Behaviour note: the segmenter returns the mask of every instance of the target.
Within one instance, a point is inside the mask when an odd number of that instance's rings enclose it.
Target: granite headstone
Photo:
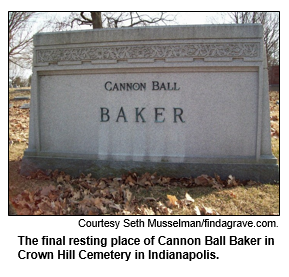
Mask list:
[[[34,36],[34,56],[31,98],[29,146],[24,155],[21,172],[26,175],[37,169],[59,169],[71,174],[90,173],[97,177],[110,176],[118,176],[127,171],[143,173],[147,171],[178,177],[217,173],[224,178],[231,174],[240,179],[252,179],[264,182],[271,182],[278,180],[279,172],[276,158],[272,155],[271,148],[268,84],[267,64],[263,44],[263,26],[258,24],[249,25],[199,25],[88,30],[54,33],[40,33]]]

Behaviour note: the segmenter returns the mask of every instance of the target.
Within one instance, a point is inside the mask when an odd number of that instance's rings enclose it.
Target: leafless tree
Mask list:
[[[230,19],[230,23],[242,24],[251,23],[262,23],[264,30],[264,42],[267,54],[267,60],[269,66],[279,64],[279,12],[224,12],[222,16],[227,15]]]
[[[150,12],[146,13],[136,12],[80,12],[78,17],[76,17],[73,19],[71,24],[77,23],[79,25],[89,25],[93,27],[93,29],[101,28],[105,27],[112,28],[127,27],[142,26],[162,24],[169,22],[175,21],[175,16],[172,15],[165,12],[154,13]]]
[[[72,26],[75,21],[78,25],[92,25],[93,27],[93,29],[101,28],[103,27],[102,22],[101,12],[90,12],[90,18],[89,15],[85,12],[80,12],[80,16],[79,18],[77,17],[72,20]]]
[[[27,65],[31,59],[29,48],[30,48],[33,37],[31,33],[31,27],[28,22],[37,13],[33,12],[9,12],[9,64],[11,63],[21,67],[27,67]]]
[[[48,21],[41,25],[37,24],[39,29],[35,29],[35,23],[40,13],[36,12],[9,12],[9,66],[15,65],[24,68],[30,68],[32,59],[32,47],[33,35],[37,32],[42,31],[45,27],[49,26],[50,22]]]

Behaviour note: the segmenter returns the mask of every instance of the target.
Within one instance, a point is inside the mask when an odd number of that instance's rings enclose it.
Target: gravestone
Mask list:
[[[224,179],[230,174],[240,179],[251,179],[270,183],[279,178],[277,161],[271,152],[268,82],[266,58],[263,46],[263,29],[261,25],[253,25],[202,25],[89,30],[55,33],[41,33],[34,36],[34,56],[31,95],[29,146],[24,155],[21,172],[26,175],[37,169],[60,169],[70,174],[91,173],[97,177],[118,176],[127,171],[142,173],[147,172],[162,174],[167,176],[184,177],[218,173]]]
[[[30,97],[28,96],[17,96],[13,98],[13,100],[18,101],[26,100],[30,100]]]
[[[29,109],[30,107],[30,103],[25,103],[19,108],[22,109]]]
[[[14,91],[15,92],[26,92],[30,93],[30,89],[28,88],[19,88]]]

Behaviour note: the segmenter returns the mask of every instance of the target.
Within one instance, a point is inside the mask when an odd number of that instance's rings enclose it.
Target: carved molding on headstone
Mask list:
[[[258,43],[243,43],[201,43],[181,44],[159,45],[146,45],[126,46],[102,47],[98,46],[92,47],[60,48],[56,49],[44,49],[36,51],[37,59],[37,63],[49,63],[63,61],[69,61],[114,60],[139,59],[156,58],[154,59],[167,58],[195,58],[218,57],[256,58],[260,56],[259,45]]]

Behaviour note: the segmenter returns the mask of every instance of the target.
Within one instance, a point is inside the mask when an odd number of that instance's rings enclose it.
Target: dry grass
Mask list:
[[[204,206],[209,207],[221,215],[271,215],[279,213],[279,185],[262,184],[251,186],[239,186],[234,188],[230,188],[218,190],[208,187],[200,187],[186,188],[169,186],[165,187],[155,187],[149,190],[145,189],[139,189],[137,192],[140,198],[152,197],[165,203],[167,199],[167,195],[174,195],[179,199],[185,198],[184,197],[187,192],[194,200],[197,206]],[[174,214],[181,215],[191,215],[191,209],[180,209],[174,208]]]
[[[131,188],[133,195],[137,196],[139,203],[150,204],[145,199],[152,198],[164,203],[168,200],[166,195],[173,195],[178,199],[183,199],[187,192],[195,201],[196,205],[210,207],[221,215],[270,215],[279,213],[279,184],[259,184],[252,186],[239,186],[232,188],[226,188],[219,190],[214,189],[210,187],[182,187],[169,184],[165,186],[141,187]],[[24,150],[27,148],[28,126],[29,118],[27,110],[21,110],[20,106],[28,101],[12,101],[14,106],[9,112],[9,138],[11,137],[11,144],[9,147],[9,199],[10,201],[25,190],[32,191],[40,187],[48,186],[51,184],[57,185],[57,182],[50,180],[28,179],[20,175],[19,171]],[[273,154],[279,159],[279,107],[276,103],[279,98],[279,92],[270,92],[270,104],[272,148]],[[181,215],[187,215],[192,214],[191,208],[181,209],[175,207],[172,214]],[[17,214],[17,208],[16,210],[9,204],[9,214]],[[17,95],[23,95],[23,93],[10,92],[9,99]]]

